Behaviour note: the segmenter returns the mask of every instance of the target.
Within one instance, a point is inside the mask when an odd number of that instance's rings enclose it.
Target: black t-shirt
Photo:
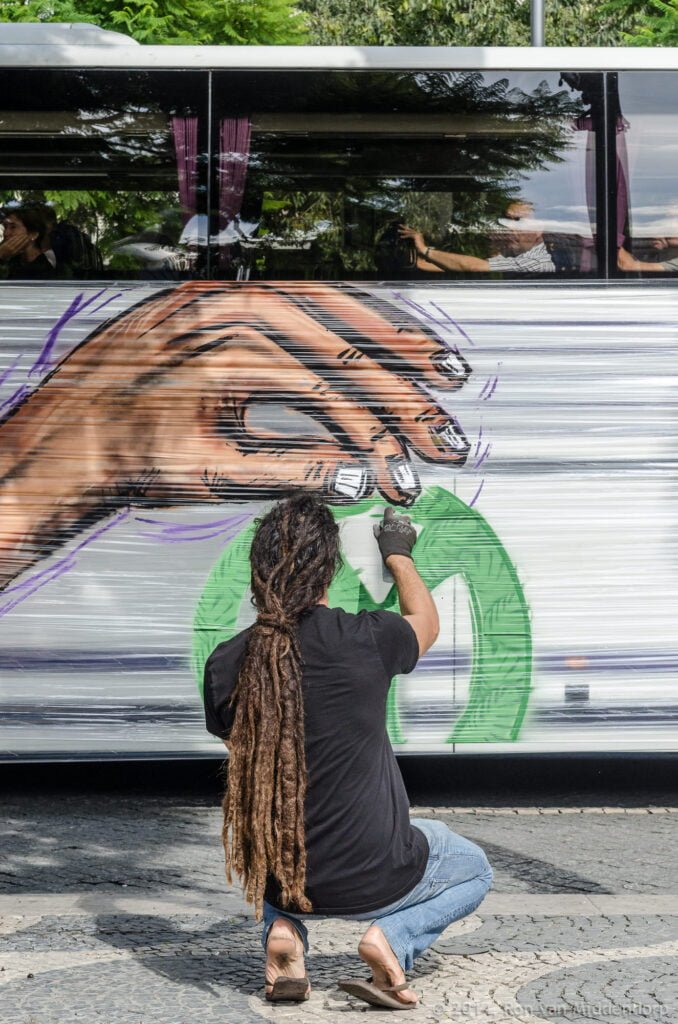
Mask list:
[[[54,268],[47,258],[44,253],[40,253],[34,260],[26,262],[22,261],[19,256],[11,258],[7,263],[7,277],[13,279],[24,279],[28,280],[39,279],[48,279],[54,277],[56,272]]]
[[[409,800],[386,730],[386,699],[393,675],[412,672],[418,658],[418,643],[412,626],[398,614],[382,611],[351,613],[317,604],[301,618],[300,631],[308,784],[305,811],[307,860],[306,893],[316,914],[354,914],[379,909],[401,898],[421,880],[429,856],[426,837],[409,821]],[[228,705],[245,653],[248,629],[214,650],[205,667],[205,712],[208,731],[228,740],[235,710]],[[281,909],[279,885],[269,876],[266,900]]]

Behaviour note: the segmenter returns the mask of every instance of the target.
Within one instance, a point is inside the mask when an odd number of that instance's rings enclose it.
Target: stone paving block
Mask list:
[[[364,924],[344,921],[317,921],[310,924],[311,953],[306,963],[314,988],[308,1004],[284,1008],[265,1003],[262,992],[263,954],[259,941],[259,926],[250,921],[223,921],[213,915],[186,915],[163,918],[119,915],[94,917],[44,918],[6,938],[12,953],[2,955],[9,967],[6,983],[0,972],[0,1003],[6,1024],[60,1024],[64,1021],[110,1024],[166,1024],[170,1021],[233,1024],[268,1019],[346,1024],[352,1013],[374,1012],[336,989],[338,976],[360,976],[365,969],[356,956],[356,945]],[[678,915],[604,917],[486,916],[478,912],[458,924],[416,964],[410,980],[422,999],[415,1019],[433,1021],[471,1019],[532,1024],[554,1016],[565,1021],[608,1020],[594,1008],[613,1006],[629,1020],[627,1011],[643,992],[653,991],[652,1013],[673,1005],[678,950]],[[594,1007],[593,1015],[581,1016],[583,1006]]]
[[[338,976],[364,974],[355,949],[364,925],[353,922],[311,922],[311,954],[307,965],[314,985],[310,1001],[298,1007],[271,1006],[262,997],[263,955],[256,926],[224,879],[219,807],[150,796],[118,799],[65,795],[56,807],[53,800],[7,801],[0,896],[0,1021],[4,1024],[211,1024],[236,1024],[272,1019],[314,1024],[346,1024],[358,1013],[378,1013],[342,994],[335,985]],[[676,808],[587,807],[417,808],[416,814],[438,818],[485,849],[495,872],[494,889],[475,914],[457,923],[416,965],[410,980],[422,999],[415,1020],[539,1024],[546,1019],[569,1021],[609,1020],[678,1022],[678,853]],[[4,913],[2,900],[17,901],[18,913]]]
[[[555,1019],[572,1024],[588,1024],[592,1021],[624,1020],[624,1024],[647,1024],[648,1020],[663,1021],[673,1024],[678,1012],[678,960],[674,957],[653,957],[649,957],[562,968],[523,986],[517,994],[519,1004],[530,1008],[531,1013],[543,1019]]]

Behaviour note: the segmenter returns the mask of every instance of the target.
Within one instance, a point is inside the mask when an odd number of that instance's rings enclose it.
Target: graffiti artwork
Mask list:
[[[466,385],[472,370],[463,353],[407,311],[354,288],[316,285],[243,286],[192,282],[151,296],[100,325],[60,360],[54,355],[60,327],[90,304],[78,295],[49,334],[28,376],[41,374],[33,388],[24,384],[6,399],[0,430],[2,446],[0,569],[4,616],[74,567],[81,545],[90,545],[130,514],[152,526],[142,510],[256,502],[307,487],[324,493],[340,518],[381,507],[384,501],[413,508],[414,521],[424,527],[416,551],[421,570],[431,589],[458,572],[463,575],[478,613],[474,621],[474,665],[468,702],[445,742],[514,740],[520,731],[530,686],[530,628],[521,589],[510,561],[482,517],[441,487],[422,491],[412,457],[455,471],[466,464],[471,447],[457,419],[435,400],[432,391],[454,392]],[[233,631],[247,587],[248,513],[217,522],[215,536],[237,533],[220,554],[199,601],[194,638],[196,675],[200,682],[203,659],[223,635]],[[395,590],[375,602],[347,559],[330,597],[345,608],[396,607]],[[395,687],[389,705],[389,726],[393,742],[405,743]],[[480,547],[499,559],[495,568],[471,564],[470,554]],[[182,524],[175,524],[172,540],[181,540]],[[71,548],[64,557],[53,558],[63,547]]]
[[[596,346],[562,324],[575,315],[592,335],[610,337],[603,290],[574,311],[558,291],[522,290],[520,309],[508,289],[403,288],[189,282],[169,289],[144,284],[89,288],[12,286],[4,291],[0,353],[0,734],[5,757],[219,752],[203,728],[199,690],[204,659],[217,642],[250,623],[247,556],[253,520],[270,501],[301,487],[324,493],[341,525],[345,560],[329,598],[349,610],[396,607],[393,585],[371,545],[371,523],[386,503],[407,507],[419,532],[415,561],[441,609],[441,638],[411,676],[393,682],[387,725],[394,745],[410,750],[600,749],[634,742],[648,668],[660,693],[671,662],[672,563],[653,552],[653,535],[630,520],[617,533],[609,530],[611,510],[618,507],[615,459],[629,456],[613,410],[601,418],[598,378],[614,391],[613,361],[600,366]],[[625,496],[638,507],[659,508],[660,477],[624,474]],[[658,586],[644,591],[641,609],[626,581],[629,552],[651,569]],[[623,304],[616,311],[620,353],[633,318]],[[562,376],[575,338],[579,346],[578,377]],[[650,420],[634,442],[653,450],[654,426]],[[642,650],[631,640],[642,618]]]
[[[473,663],[468,700],[463,711],[456,720],[445,742],[507,742],[518,738],[529,698],[531,669],[531,628],[522,590],[513,566],[499,541],[481,515],[441,488],[426,489],[409,515],[420,529],[413,560],[431,592],[457,573],[463,576],[473,608]],[[239,610],[249,587],[248,551],[253,531],[252,526],[227,546],[211,574],[200,602],[195,622],[194,649],[196,675],[202,685],[202,668],[215,645],[237,633]],[[352,611],[383,609],[399,611],[395,587],[391,585],[384,600],[375,600],[361,581],[359,572],[346,561],[329,589],[330,604]],[[399,719],[397,687],[391,686],[387,707],[387,723],[392,742],[400,745],[407,741]],[[350,509],[336,513],[340,518],[367,513],[377,520],[383,511],[383,503],[369,499]]]
[[[376,488],[387,502],[412,505],[421,490],[409,453],[454,467],[464,465],[470,447],[458,423],[430,398],[425,386],[456,390],[466,382],[471,370],[461,353],[449,350],[407,315],[395,316],[352,290],[315,285],[247,288],[192,282],[146,300],[92,334],[51,371],[31,393],[22,393],[0,425],[3,527],[0,560],[0,581],[4,586],[79,532],[123,509],[267,498],[301,487],[318,490],[334,501],[362,499]],[[262,403],[280,403],[316,424],[314,433],[285,433],[257,424],[253,409]]]

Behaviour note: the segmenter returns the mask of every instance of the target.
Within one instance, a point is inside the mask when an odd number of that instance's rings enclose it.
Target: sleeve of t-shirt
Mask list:
[[[216,687],[214,660],[210,658],[205,665],[204,674],[204,708],[206,728],[212,734],[223,740],[229,738],[233,723],[233,709],[230,705],[230,699],[231,687],[226,691],[221,699],[217,699],[215,695],[218,691],[224,691],[224,686]]]
[[[413,628],[401,615],[387,611],[374,611],[366,613],[369,621],[373,637],[389,680],[397,675],[407,674],[413,670],[419,658],[419,647],[417,638]]]

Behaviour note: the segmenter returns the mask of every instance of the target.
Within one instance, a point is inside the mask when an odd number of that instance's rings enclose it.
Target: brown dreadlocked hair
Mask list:
[[[249,634],[246,651],[231,702],[235,709],[230,745],[227,788],[223,800],[224,821],[222,837],[225,851],[227,879],[232,882],[232,871],[242,879],[247,902],[254,903],[257,920],[261,918],[267,875],[272,874],[280,884],[282,905],[295,904],[301,912],[311,912],[312,906],[305,894],[306,861],[304,811],[307,782],[301,660],[298,629],[300,617],[321,600],[341,562],[338,527],[328,507],[313,494],[298,494],[276,505],[258,523],[250,551],[252,600],[259,614]]]

